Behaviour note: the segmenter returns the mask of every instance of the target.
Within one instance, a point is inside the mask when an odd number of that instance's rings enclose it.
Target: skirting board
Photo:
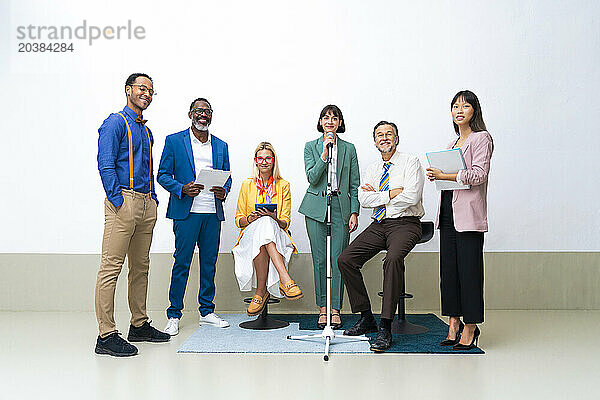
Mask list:
[[[564,252],[496,252],[485,254],[485,309],[553,310],[564,309],[600,309],[600,253]],[[100,256],[96,254],[79,255],[61,254],[0,254],[0,311],[94,311],[94,288]],[[435,252],[414,252],[406,258],[406,289],[416,297],[407,301],[407,310],[439,310],[439,254]],[[312,262],[310,254],[293,255],[289,268],[291,276],[306,294],[300,301],[284,301],[272,307],[272,313],[299,313],[314,312],[315,306]],[[240,292],[234,274],[233,256],[229,253],[221,253],[218,260],[216,280],[217,292],[215,302],[218,312],[244,312],[243,298],[250,296],[250,292]],[[172,259],[172,254],[152,253],[149,279],[148,310],[165,310],[168,305],[168,292]],[[381,288],[381,261],[384,254],[378,254],[363,267],[366,284],[370,294],[374,312],[379,312],[380,301],[376,294]],[[194,256],[185,302],[186,310],[193,311],[197,306],[198,270],[197,256]],[[122,272],[117,286],[116,310],[126,310],[126,266]],[[351,310],[345,297],[344,310]]]

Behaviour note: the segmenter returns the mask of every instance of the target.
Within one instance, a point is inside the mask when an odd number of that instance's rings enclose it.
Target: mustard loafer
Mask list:
[[[298,286],[299,285],[295,284],[293,280],[290,280],[287,284],[283,285],[282,285],[280,281],[279,285],[280,293],[286,297],[286,298],[291,300],[295,300],[299,299],[303,297],[303,294],[301,290]]]
[[[264,297],[262,297],[256,294],[253,296],[252,300],[249,305],[247,310],[247,314],[250,316],[254,316],[260,314],[264,308],[268,301],[271,295],[267,292]]]

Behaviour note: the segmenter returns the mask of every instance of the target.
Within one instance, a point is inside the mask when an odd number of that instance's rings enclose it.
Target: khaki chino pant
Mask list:
[[[111,202],[105,199],[105,222],[102,249],[101,263],[97,278],[95,293],[95,309],[99,327],[99,333],[101,337],[105,337],[112,333],[117,331],[114,319],[114,298],[117,280],[126,256],[128,260],[128,301],[131,314],[131,325],[138,327],[148,320],[146,309],[149,263],[149,252],[155,223],[157,215],[157,205],[150,195],[123,189],[124,202],[118,212]]]

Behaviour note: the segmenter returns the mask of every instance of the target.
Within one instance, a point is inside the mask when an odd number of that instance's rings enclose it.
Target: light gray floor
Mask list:
[[[0,312],[0,399],[185,399],[189,398],[210,399],[375,399],[600,399],[597,382],[600,377],[600,311],[487,311],[480,344],[486,355],[444,355],[366,354],[352,355],[334,354],[328,364],[317,354],[177,354],[176,349],[196,330],[197,317],[190,313],[183,319],[181,333],[168,344],[140,344],[140,355],[126,360],[93,354],[96,333],[95,316],[91,313]],[[129,315],[121,313],[117,315],[119,328],[126,332]],[[163,329],[165,321],[163,313],[152,313],[156,326]]]

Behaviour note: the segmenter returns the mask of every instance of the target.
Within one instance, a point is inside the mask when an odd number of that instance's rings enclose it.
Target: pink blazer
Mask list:
[[[469,190],[454,190],[452,204],[455,229],[459,232],[470,231],[488,232],[487,213],[487,184],[491,158],[493,151],[493,141],[490,134],[486,131],[480,131],[471,133],[461,148],[467,169],[459,171],[458,178],[462,183],[472,185]],[[436,223],[436,229],[439,228],[439,219],[440,207],[438,203]],[[456,141],[452,141],[447,148],[451,149]]]

